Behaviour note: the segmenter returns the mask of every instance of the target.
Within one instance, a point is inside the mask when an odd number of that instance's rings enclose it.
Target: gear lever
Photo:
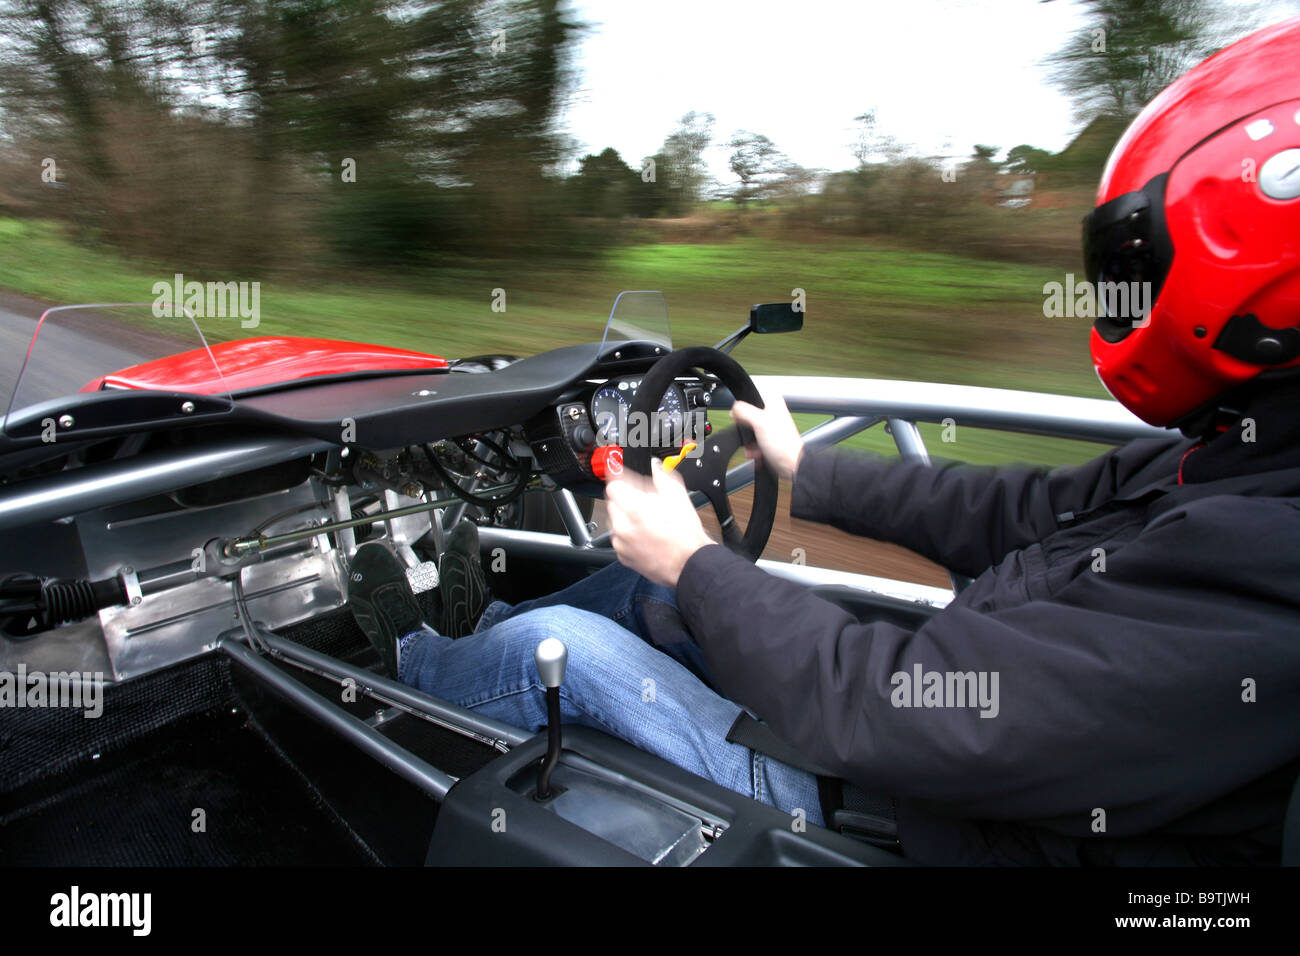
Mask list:
[[[548,729],[548,748],[546,756],[539,770],[536,799],[545,800],[551,797],[550,778],[555,767],[558,763],[561,751],[561,727],[559,690],[564,678],[567,661],[567,646],[557,638],[546,638],[535,649],[534,659],[541,680],[546,689]]]

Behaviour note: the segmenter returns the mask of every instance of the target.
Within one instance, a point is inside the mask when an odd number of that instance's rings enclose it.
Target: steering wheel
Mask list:
[[[753,504],[748,524],[742,533],[730,508],[726,486],[727,465],[734,453],[752,439],[747,430],[737,427],[705,436],[692,436],[699,444],[698,457],[683,459],[676,470],[681,475],[688,490],[702,493],[712,505],[722,530],[724,545],[752,561],[758,559],[770,536],[778,502],[778,481],[774,472],[764,463],[756,468]],[[654,422],[663,397],[677,377],[695,369],[715,376],[736,398],[761,408],[763,402],[752,379],[736,361],[725,353],[711,347],[690,347],[674,351],[658,360],[642,378],[628,412],[629,420]],[[624,455],[625,467],[648,477],[653,453],[665,454],[676,449],[657,447],[650,441],[627,448]],[[648,428],[647,434],[658,435],[658,428]]]

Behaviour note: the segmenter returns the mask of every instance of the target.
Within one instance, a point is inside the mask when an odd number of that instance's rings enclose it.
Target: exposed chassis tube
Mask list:
[[[388,739],[364,722],[331,703],[278,669],[244,645],[228,639],[221,642],[221,649],[234,661],[267,687],[299,710],[340,735],[352,744],[440,802],[457,780],[453,777],[439,770]]]

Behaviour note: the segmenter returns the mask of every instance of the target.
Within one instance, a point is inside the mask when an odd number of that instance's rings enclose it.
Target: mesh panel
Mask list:
[[[20,810],[0,818],[0,864],[16,865],[134,866],[368,863],[374,859],[323,803],[317,793],[247,725],[245,715],[224,709],[186,717],[95,762],[91,769],[76,775],[76,782],[39,797]]]
[[[343,660],[350,660],[360,654],[370,650],[370,645],[365,635],[356,624],[350,610],[346,606],[275,632],[286,639],[323,654]]]
[[[196,714],[233,700],[228,663],[222,656],[212,654],[121,684],[103,688],[101,716],[88,719],[82,710],[67,708],[0,709],[0,794],[8,794],[32,782],[92,762],[93,756],[110,754],[128,742],[192,714]]]

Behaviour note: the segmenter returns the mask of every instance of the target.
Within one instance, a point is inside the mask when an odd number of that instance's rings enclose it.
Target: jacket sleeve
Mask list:
[[[847,531],[904,546],[951,570],[974,577],[1012,551],[1057,531],[1060,521],[1107,502],[1127,483],[1178,460],[1170,455],[1178,441],[1157,439],[1136,441],[1110,451],[1082,465],[1051,470],[1026,466],[976,466],[953,462],[922,464],[836,449],[805,448],[794,483],[791,510],[792,516],[830,524]]]
[[[1295,601],[1251,564],[1206,571],[1203,542],[1211,540],[1300,560],[1293,505],[1264,535],[1235,528],[1231,516],[1220,514],[1212,525],[1173,520],[1112,555],[1106,573],[1081,572],[1058,594],[999,610],[977,610],[958,600],[915,632],[882,622],[864,623],[794,583],[777,578],[717,545],[702,548],[688,561],[678,585],[678,604],[723,694],[750,709],[812,762],[876,792],[933,802],[967,818],[1017,820],[1065,817],[1087,836],[1093,807],[1110,812],[1109,834],[1124,835],[1157,826],[1294,758],[1295,748],[1289,729],[1300,716],[1300,666],[1293,650]],[[929,673],[975,676],[964,685],[979,706],[934,706],[926,691]],[[1243,681],[1251,677],[1272,688],[1273,700],[1243,703]],[[976,689],[982,673],[986,700]]]

